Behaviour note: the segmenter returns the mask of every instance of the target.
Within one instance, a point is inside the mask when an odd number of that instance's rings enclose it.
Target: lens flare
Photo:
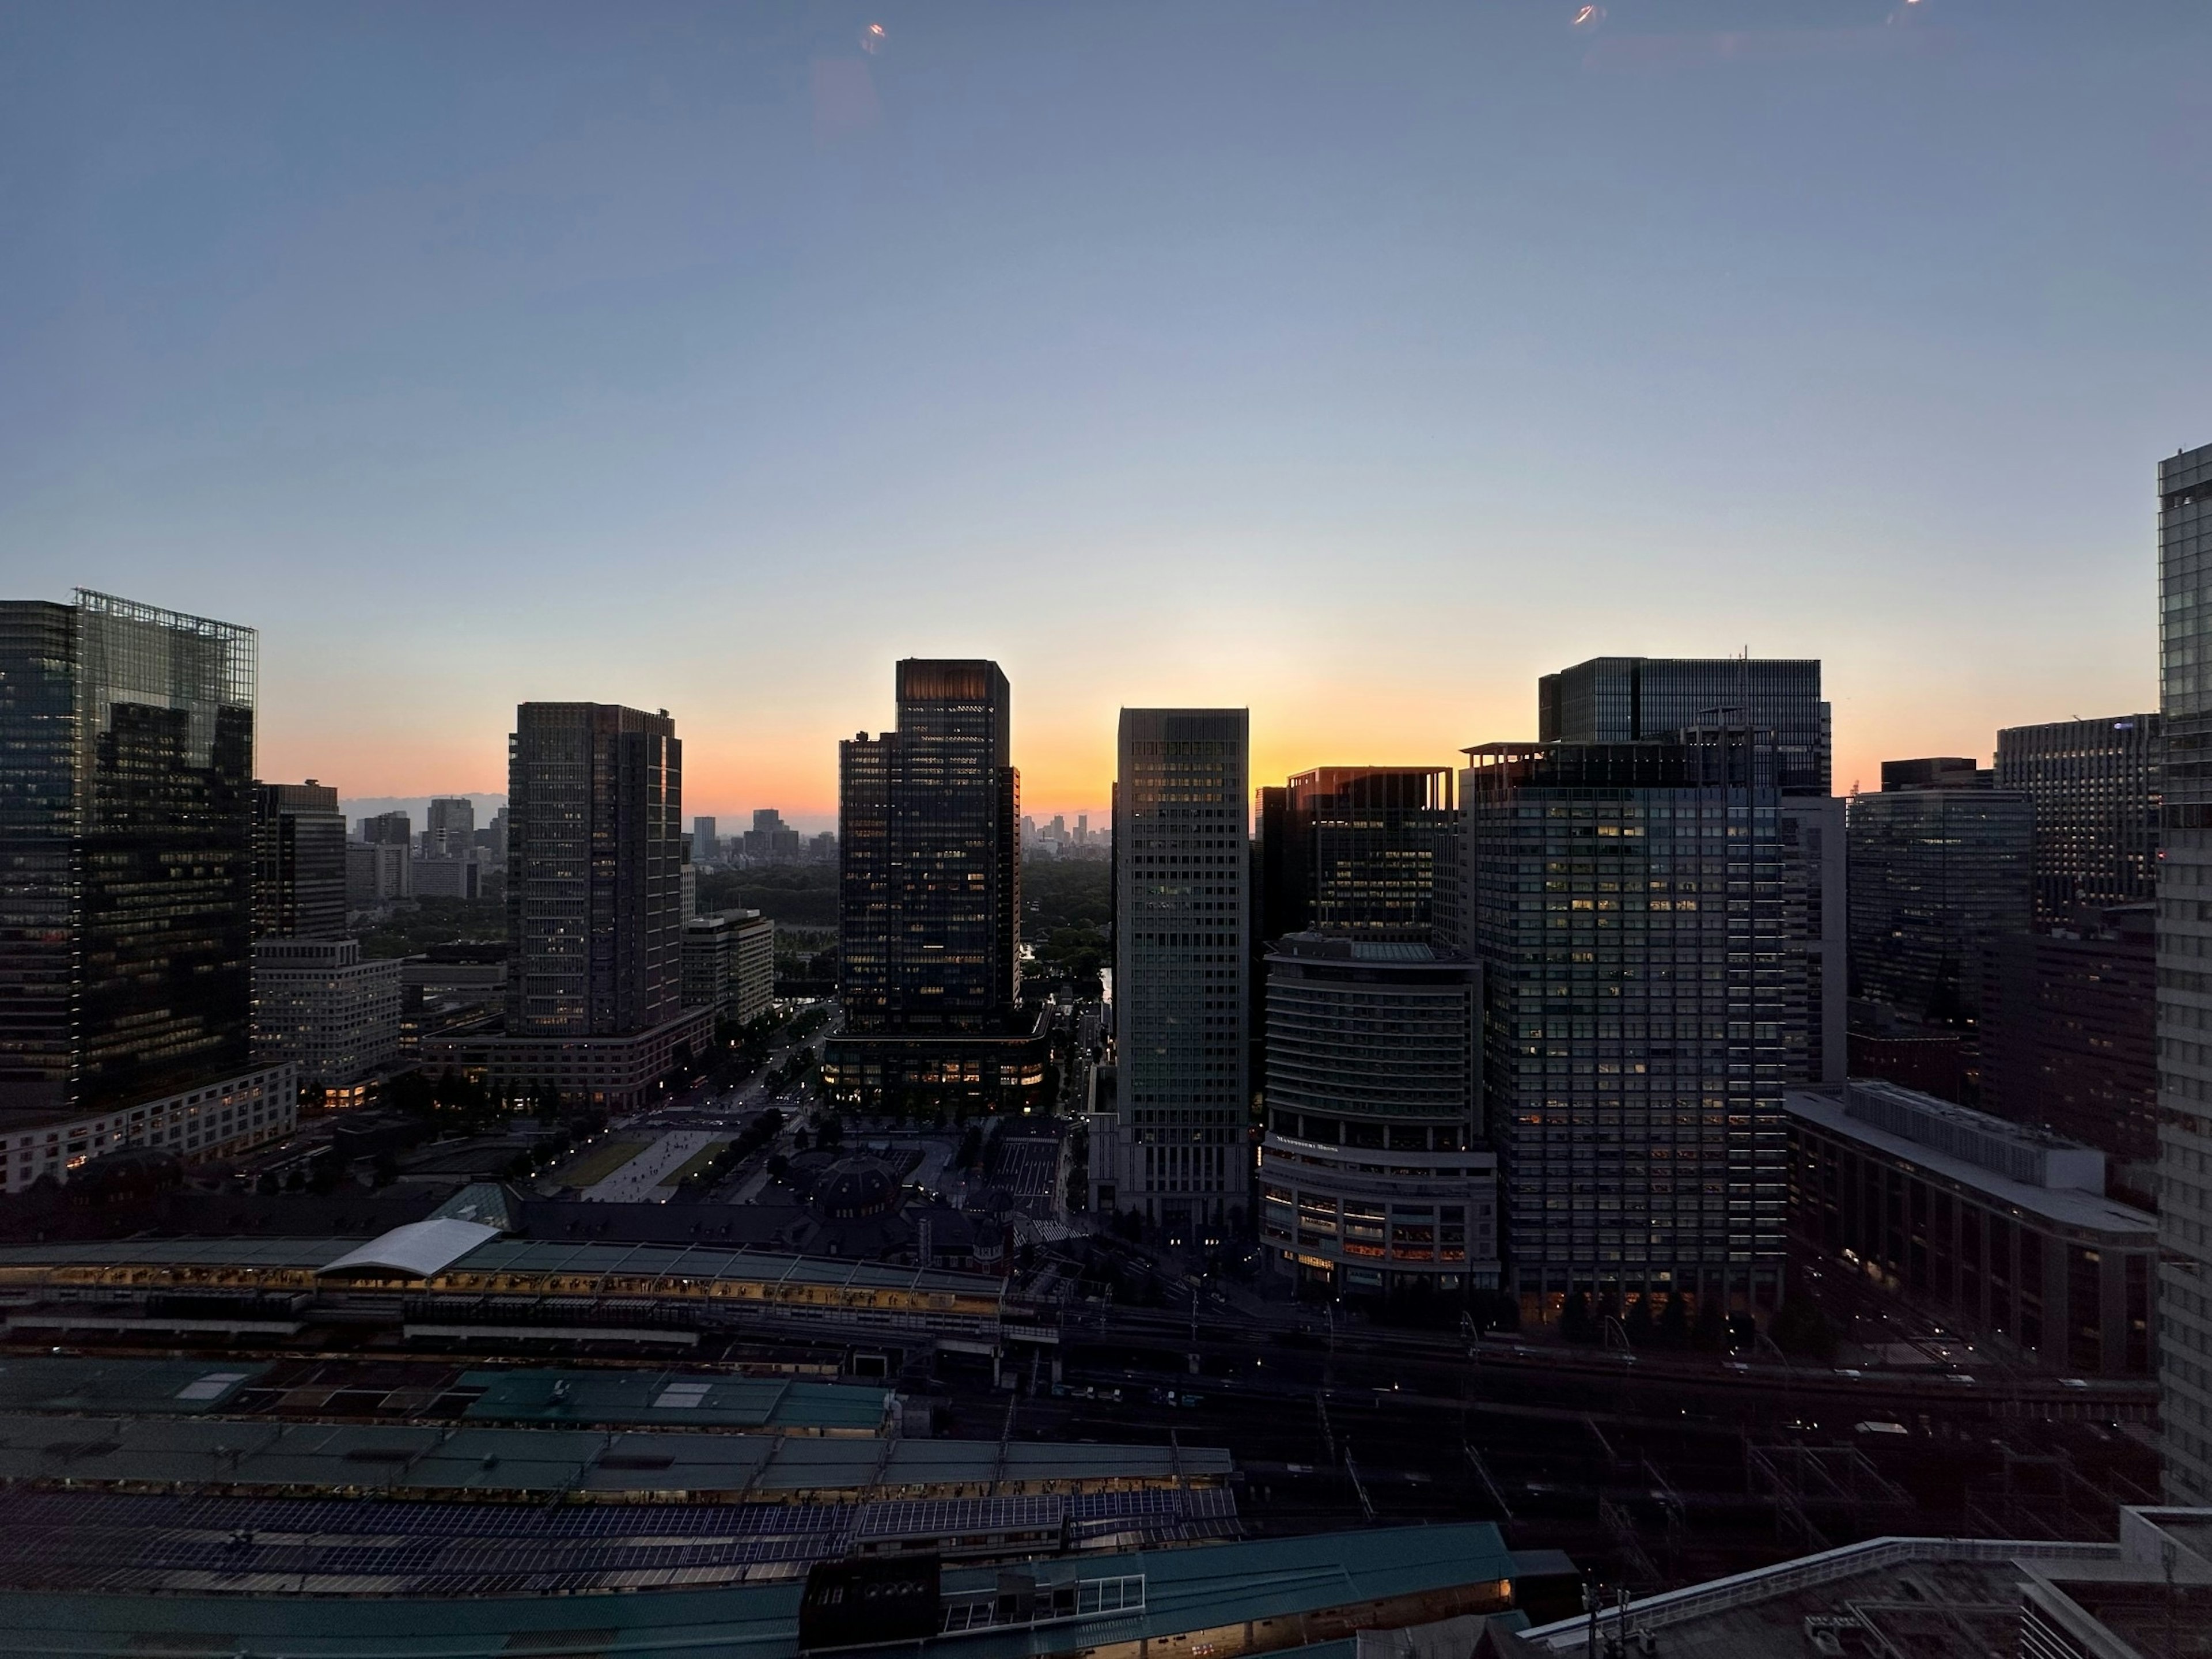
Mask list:
[[[860,39],[860,44],[864,51],[872,54],[880,51],[885,41],[886,34],[884,26],[879,23],[870,23],[862,30]]]

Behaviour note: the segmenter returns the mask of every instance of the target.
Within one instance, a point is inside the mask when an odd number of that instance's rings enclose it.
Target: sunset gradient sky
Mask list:
[[[2154,700],[2154,462],[2211,437],[2212,9],[2197,0],[1611,0],[1595,28],[1553,0],[1087,5],[909,0],[347,6],[0,6],[0,562],[9,594],[60,598],[79,582],[261,629],[264,776],[318,776],[353,798],[499,788],[517,700],[588,697],[671,709],[686,744],[688,812],[833,814],[836,738],[889,723],[895,657],[989,654],[1009,673],[1029,811],[1102,810],[1121,704],[1249,704],[1261,780],[1320,763],[1448,761],[1462,744],[1533,734],[1535,676],[1593,653],[1819,655],[1837,713],[1839,788],[1901,753],[1990,754],[1998,725],[2143,708]]]

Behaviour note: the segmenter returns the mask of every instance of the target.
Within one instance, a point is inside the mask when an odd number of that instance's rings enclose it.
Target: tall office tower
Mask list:
[[[717,835],[717,820],[714,817],[698,816],[694,818],[693,845],[694,862],[710,866],[719,860],[720,848]]]
[[[1472,962],[1428,945],[1307,933],[1281,938],[1267,956],[1266,1129],[1260,1155],[1260,1231],[1278,1268],[1338,1295],[1451,1294],[1497,1286],[1497,1154],[1486,1145],[1481,1097],[1481,972]]]
[[[413,848],[412,819],[404,811],[395,811],[361,819],[361,840],[365,843]]]
[[[1822,701],[1818,659],[1624,658],[1597,658],[1544,677],[1539,682],[1539,740],[1544,742],[1608,744],[1666,738],[1681,730],[1735,723],[1769,734],[1777,755],[1777,785],[1784,794],[1826,796],[1831,793],[1831,720],[1829,705]]]
[[[1803,1075],[1808,1010],[1804,988],[1802,863],[1784,842],[1775,752],[1745,728],[1686,729],[1678,740],[1612,744],[1495,744],[1471,749],[1460,781],[1468,844],[1469,932],[1486,977],[1485,1098],[1505,1187],[1508,1280],[1530,1317],[1553,1317],[1568,1296],[1714,1298],[1736,1307],[1771,1305],[1782,1283],[1786,1195],[1785,1086]]]
[[[1010,687],[996,663],[977,659],[902,659],[896,666],[897,727],[871,739],[865,732],[840,744],[840,922],[844,1034],[824,1043],[823,1075],[839,1100],[851,1104],[1001,1107],[1038,1104],[1043,1081],[1044,1013],[1027,1021],[1020,1016],[1018,775],[1011,761]]]
[[[1140,1211],[1176,1243],[1219,1237],[1231,1208],[1244,1209],[1249,1191],[1248,997],[1250,915],[1248,830],[1249,712],[1243,709],[1122,709],[1113,830],[1115,878],[1114,931],[1118,1121],[1109,1127],[1117,1207]]]
[[[1849,992],[1844,806],[1831,794],[1832,711],[1821,696],[1821,665],[1818,659],[1599,658],[1543,678],[1539,684],[1539,733],[1540,741],[1610,744],[1668,738],[1686,728],[1741,724],[1762,735],[1776,750],[1778,787],[1783,798],[1781,831],[1786,848],[1805,866],[1800,877],[1807,895],[1805,1081],[1841,1085],[1846,1075]],[[1463,933],[1468,920],[1449,883],[1440,888],[1439,904]]]
[[[1881,793],[1852,798],[1848,817],[1850,939],[1853,994],[1911,1020],[1942,1027],[1969,1024],[1978,1013],[1989,954],[1999,939],[2027,931],[2033,922],[2033,804],[2027,791],[1995,789],[1992,773],[1966,758],[1936,757],[1883,763]]]
[[[301,785],[257,782],[253,788],[253,932],[257,937],[333,939],[344,937],[347,907],[346,826],[335,790],[310,779]]]
[[[0,602],[0,1151],[11,1187],[123,1144],[173,1144],[187,1156],[206,1156],[288,1127],[295,1107],[289,1068],[252,1073],[250,1051],[255,637],[252,630],[78,589],[73,604]]]
[[[2165,1258],[2159,1278],[2160,1358],[2166,1496],[2176,1504],[2212,1504],[2212,446],[2178,454],[2160,465],[2160,709],[2166,745],[2156,931],[2160,1231]]]
[[[1452,772],[1449,768],[1328,767],[1297,775],[1280,792],[1261,789],[1258,857],[1266,884],[1259,896],[1258,931],[1267,939],[1306,931],[1381,941],[1429,943],[1440,851],[1449,847],[1454,817]]]
[[[2163,751],[2160,717],[2154,713],[2008,728],[1998,732],[1994,780],[2000,789],[2026,791],[2034,802],[2034,902],[2039,921],[2055,922],[2094,915],[2103,908],[2147,902],[2154,896],[2159,844]]]
[[[503,805],[493,816],[488,830],[479,832],[479,847],[487,864],[494,867],[503,867],[507,860],[508,809]]]
[[[644,1106],[669,1074],[705,1054],[713,1036],[714,1009],[683,1006],[684,919],[680,900],[682,745],[665,709],[652,714],[615,704],[522,703],[510,741],[506,902],[511,954],[503,1033],[422,1039],[419,1049],[425,1063],[478,1073],[501,1098],[523,1099],[547,1090],[618,1113]]]
[[[509,747],[510,860],[506,902],[514,955],[506,1024],[508,1036],[619,1036],[646,1030],[674,1016],[681,1003],[683,919],[679,900],[681,745],[670,717],[614,705],[545,702],[520,704]]]
[[[474,802],[467,798],[436,798],[429,801],[422,852],[425,858],[442,860],[466,858],[474,851],[476,828]]]

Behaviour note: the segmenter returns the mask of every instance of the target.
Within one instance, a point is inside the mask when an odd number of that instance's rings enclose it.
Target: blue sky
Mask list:
[[[2204,308],[2212,189],[2212,7],[1974,0],[1618,0],[1594,27],[1559,5],[807,3],[728,6],[0,6],[0,562],[10,592],[58,597],[80,581],[262,629],[264,774],[320,776],[354,797],[498,789],[516,700],[598,696],[676,713],[696,811],[833,810],[835,738],[886,723],[896,655],[994,654],[1012,678],[1026,799],[1042,813],[1103,804],[1121,703],[1249,703],[1261,777],[1316,763],[1446,760],[1458,745],[1530,733],[1536,673],[1598,653],[1819,654],[1837,710],[1841,785],[1892,754],[1990,751],[1997,725],[2145,707],[2154,696],[2154,462],[2212,437]]]

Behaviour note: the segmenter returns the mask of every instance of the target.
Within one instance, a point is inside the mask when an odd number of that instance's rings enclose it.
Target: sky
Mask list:
[[[1991,753],[1997,726],[2155,706],[2154,462],[2212,439],[2210,8],[2196,0],[1649,0],[1317,3],[750,0],[745,4],[0,5],[0,592],[58,599],[80,583],[260,629],[260,774],[322,779],[351,799],[499,791],[517,701],[590,698],[672,710],[685,743],[686,812],[832,820],[837,738],[889,725],[898,656],[990,655],[1009,673],[1025,811],[1101,811],[1121,705],[1249,705],[1258,782],[1321,763],[1449,762],[1463,745],[1534,735],[1535,677],[1594,654],[1820,656],[1835,714],[1838,788],[1875,784],[1885,756]]]

